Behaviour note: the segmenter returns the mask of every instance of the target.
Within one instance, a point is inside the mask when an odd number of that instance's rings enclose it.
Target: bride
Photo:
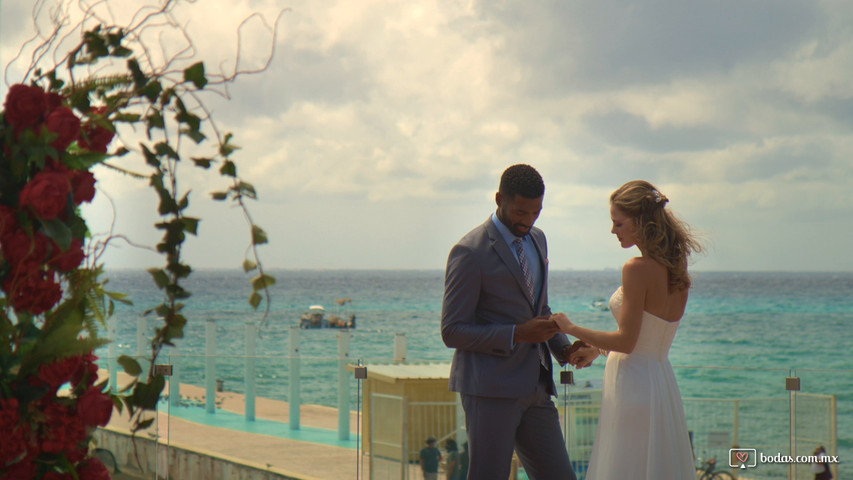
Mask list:
[[[642,256],[627,261],[622,270],[622,286],[610,297],[610,307],[619,327],[614,331],[596,331],[573,324],[564,313],[552,315],[562,331],[600,349],[607,357],[599,422],[586,480],[608,480],[624,478],[655,480],[683,480],[696,478],[693,456],[680,395],[668,353],[686,306],[691,280],[687,271],[687,261],[691,253],[701,250],[701,246],[690,234],[688,227],[665,208],[669,199],[646,181],[631,181],[616,190],[610,197],[612,229],[624,249],[637,246]],[[588,365],[593,359],[577,354],[571,361],[576,366]]]

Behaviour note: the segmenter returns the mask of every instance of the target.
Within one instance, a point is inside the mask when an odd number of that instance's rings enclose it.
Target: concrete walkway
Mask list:
[[[172,416],[166,411],[158,411],[158,419],[152,427],[137,436],[145,438],[159,437],[160,445],[174,445],[208,455],[239,459],[241,463],[253,464],[283,473],[288,477],[300,480],[354,480],[366,477],[362,469],[368,465],[359,465],[360,447],[356,441],[358,422],[357,412],[352,412],[350,419],[351,432],[349,440],[338,440],[338,412],[335,408],[313,405],[302,405],[300,412],[300,429],[294,430],[289,429],[289,406],[287,402],[261,398],[255,399],[256,422],[245,421],[245,399],[243,395],[231,392],[216,393],[217,412],[213,414],[206,413],[203,406],[177,407],[162,406],[161,410],[172,410]],[[205,394],[204,388],[181,384],[181,397],[193,403],[203,402]],[[114,475],[115,479],[127,479],[154,478],[153,472],[146,475],[120,461],[118,466],[123,473]],[[126,414],[122,415],[115,411],[107,430],[129,434],[129,422]],[[119,385],[125,385],[127,380],[119,377]]]

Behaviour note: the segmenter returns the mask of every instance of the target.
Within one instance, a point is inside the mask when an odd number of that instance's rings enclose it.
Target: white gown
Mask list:
[[[597,432],[586,476],[586,480],[682,480],[697,479],[681,397],[668,356],[679,322],[669,322],[644,311],[638,340],[632,354],[612,352],[608,355],[604,377],[602,404]],[[624,298],[621,286],[611,297],[610,306],[614,316],[618,316]]]

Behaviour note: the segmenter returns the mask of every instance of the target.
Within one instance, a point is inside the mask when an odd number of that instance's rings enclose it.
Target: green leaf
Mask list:
[[[243,264],[243,268],[244,272],[249,272],[254,270],[257,268],[257,264],[253,261],[248,259],[244,259]]]
[[[141,88],[147,81],[147,76],[143,73],[139,64],[136,59],[130,59],[127,63],[128,68],[131,72],[132,77],[135,84],[137,88]]]
[[[116,301],[118,301],[126,305],[133,305],[133,301],[129,300],[129,295],[125,293],[109,291],[104,291],[105,294],[110,298]]]
[[[129,57],[133,52],[129,49],[125,47],[121,47],[114,48],[112,52],[113,57],[114,56],[121,57]]]
[[[253,245],[259,245],[268,243],[267,233],[260,227],[256,225],[252,225],[252,241]]]
[[[253,185],[242,181],[238,183],[237,188],[240,193],[252,199],[256,199],[257,197],[256,191]]]
[[[194,235],[197,235],[198,225],[200,220],[196,218],[188,217],[183,217],[182,220],[184,224],[184,230]]]
[[[224,176],[236,177],[236,165],[230,160],[225,162],[220,169],[220,173]]]
[[[227,199],[228,193],[229,192],[213,192],[211,197],[215,200],[220,201]]]
[[[253,292],[249,299],[249,302],[253,309],[257,310],[262,300],[262,296],[256,292]]]
[[[198,89],[202,89],[207,84],[207,80],[205,77],[205,71],[203,62],[199,62],[195,64],[184,70],[184,81],[191,81]]]
[[[123,112],[117,114],[113,117],[113,121],[118,122],[122,122],[133,123],[137,122],[142,118],[140,114],[136,113],[129,113]]]
[[[151,102],[155,102],[163,90],[160,82],[156,80],[153,80],[149,82],[141,89],[140,94],[144,96]]]
[[[45,234],[56,242],[64,252],[70,247],[72,236],[70,228],[65,223],[58,219],[46,220],[39,220],[44,229]]]
[[[121,355],[117,361],[122,367],[127,374],[132,376],[137,377],[142,373],[142,369],[138,362],[135,358],[125,355]]]
[[[198,130],[188,129],[183,129],[181,132],[185,134],[191,138],[196,144],[202,143],[207,137]]]
[[[211,167],[212,163],[212,159],[208,158],[196,157],[191,157],[192,161],[194,162],[196,166],[204,169],[208,169]]]
[[[150,418],[143,421],[138,422],[138,423],[134,428],[135,431],[142,430],[146,429],[152,425],[155,419],[154,418]]]
[[[160,142],[155,145],[155,152],[159,155],[164,156],[168,156],[178,161],[180,158],[177,152],[173,148],[172,146],[165,142]]]
[[[274,285],[276,282],[275,278],[266,274],[262,274],[264,275],[259,275],[252,280],[252,286],[255,291],[258,291]]]
[[[230,143],[230,141],[233,137],[233,134],[229,133],[225,135],[223,143],[220,146],[220,153],[222,156],[227,157],[236,150],[241,148],[237,146]]]
[[[147,270],[152,276],[155,283],[159,289],[164,289],[170,282],[169,278],[165,271],[161,269],[152,268]]]
[[[180,200],[178,203],[178,206],[179,210],[185,210],[189,205],[189,197],[190,193],[188,190]]]
[[[155,110],[150,114],[146,117],[146,119],[149,132],[152,128],[165,129],[165,122],[164,118],[160,112]]]

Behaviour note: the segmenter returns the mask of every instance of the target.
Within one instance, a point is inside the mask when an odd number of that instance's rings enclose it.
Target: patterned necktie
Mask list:
[[[535,302],[535,291],[534,284],[527,262],[522,244],[521,238],[517,238],[513,241],[518,257],[518,261],[524,277],[528,294],[530,299]]]
[[[518,257],[518,261],[524,277],[527,289],[527,292],[531,301],[535,302],[535,292],[534,283],[527,262],[523,247],[521,238],[517,238],[513,241]],[[537,347],[540,363],[547,371],[548,368],[548,364],[546,360],[545,345],[539,343]]]

